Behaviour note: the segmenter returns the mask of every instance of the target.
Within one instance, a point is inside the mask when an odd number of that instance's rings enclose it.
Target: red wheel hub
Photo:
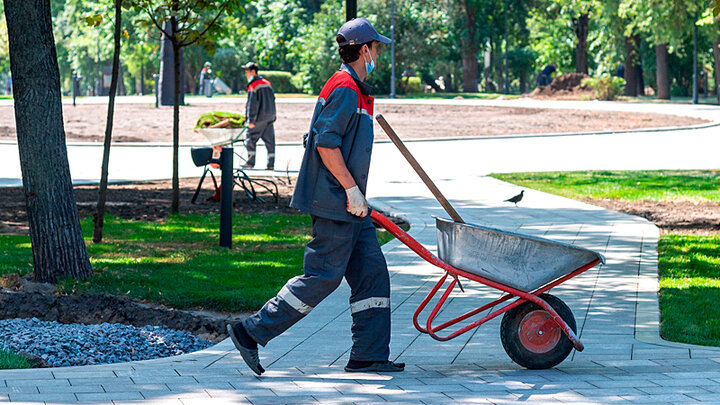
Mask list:
[[[545,353],[553,349],[558,343],[561,337],[562,332],[558,326],[551,318],[550,314],[543,310],[535,310],[525,315],[519,324],[518,333],[521,344],[529,351],[535,353]]]

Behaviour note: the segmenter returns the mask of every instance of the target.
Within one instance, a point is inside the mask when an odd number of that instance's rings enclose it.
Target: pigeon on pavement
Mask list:
[[[514,196],[504,201],[514,203],[516,207],[517,205],[517,203],[521,201],[523,199],[524,191],[523,189],[520,193],[520,194]]]

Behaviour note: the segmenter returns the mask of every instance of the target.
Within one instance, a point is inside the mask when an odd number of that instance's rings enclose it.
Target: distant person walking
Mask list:
[[[246,146],[248,154],[248,158],[246,163],[242,168],[254,168],[256,161],[256,148],[258,140],[262,139],[266,147],[268,156],[268,160],[266,168],[269,170],[274,170],[275,150],[275,136],[273,123],[276,119],[276,110],[274,93],[270,82],[266,79],[258,75],[259,68],[257,64],[252,61],[243,66],[248,83],[247,90],[248,94],[246,106],[246,121],[249,128],[246,139]]]
[[[536,80],[536,84],[538,87],[542,86],[546,86],[552,83],[553,78],[553,74],[557,71],[556,67],[556,63],[552,63],[552,64],[545,66],[543,70],[539,74]]]
[[[201,71],[199,77],[198,95],[204,94],[209,97],[212,96],[212,91],[211,84],[212,76],[211,63],[209,62],[205,62],[204,66]]]

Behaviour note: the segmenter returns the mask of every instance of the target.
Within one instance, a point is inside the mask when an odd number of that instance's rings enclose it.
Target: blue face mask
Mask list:
[[[369,64],[365,58],[365,60],[366,74],[368,75],[374,70],[375,66],[375,61],[371,59],[370,63]]]

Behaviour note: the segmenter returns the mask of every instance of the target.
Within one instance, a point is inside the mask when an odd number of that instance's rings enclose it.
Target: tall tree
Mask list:
[[[14,103],[18,145],[34,263],[33,277],[36,281],[53,282],[65,277],[85,278],[92,272],[80,225],[69,168],[63,123],[59,72],[51,19],[50,1],[44,0],[4,0],[7,25],[11,70],[13,77]]]
[[[214,43],[208,38],[217,28],[220,17],[229,9],[243,10],[239,4],[244,0],[131,0],[130,2],[136,10],[143,10],[147,17],[147,24],[155,26],[172,44],[174,67],[173,140],[172,196],[171,213],[179,213],[179,112],[180,90],[180,49],[198,43],[214,50]],[[165,22],[169,23],[169,30],[164,28]]]
[[[661,99],[670,99],[670,88],[671,80],[670,76],[669,55],[682,45],[692,26],[692,16],[695,12],[697,6],[695,0],[650,0],[646,1],[628,0],[622,0],[620,7],[620,16],[627,21],[625,32],[625,36],[631,36],[638,33],[642,33],[648,42],[655,47],[657,95]],[[629,89],[626,85],[626,94]]]
[[[107,114],[102,163],[101,174],[96,211],[94,218],[94,229],[92,239],[94,243],[102,242],[105,209],[107,193],[108,179],[109,159],[112,135],[115,99],[117,91],[121,42],[122,30],[122,6],[123,0],[114,0],[115,17],[114,34],[114,46],[111,81]]]
[[[461,5],[464,15],[464,28],[462,46],[463,87],[463,92],[467,92],[474,93],[478,91],[478,81],[477,77],[478,73],[478,42],[476,26],[478,17],[476,1],[470,0],[462,0]]]
[[[587,42],[589,26],[589,11],[584,10],[579,12],[578,16],[573,18],[573,28],[577,38],[576,51],[576,72],[588,74],[587,54],[588,46]]]

